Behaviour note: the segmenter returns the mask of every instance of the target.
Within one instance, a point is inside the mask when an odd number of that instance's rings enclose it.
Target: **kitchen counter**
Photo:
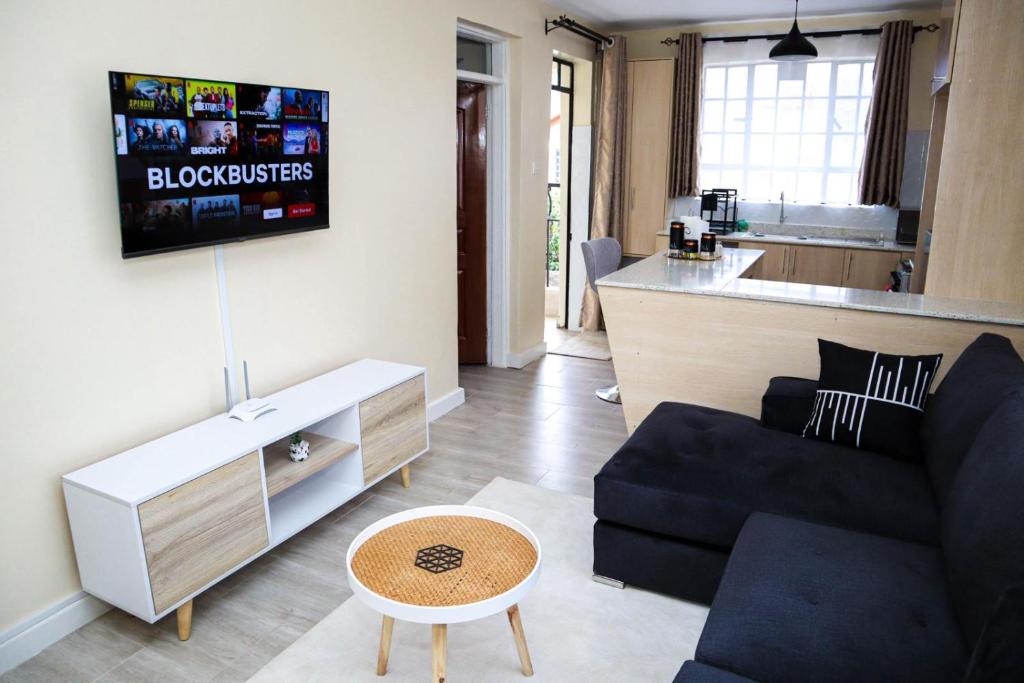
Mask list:
[[[719,290],[735,281],[761,258],[765,252],[757,249],[747,249],[725,248],[721,259],[712,261],[689,260],[668,258],[663,251],[600,279],[597,284],[620,287],[680,292],[698,292]]]
[[[725,248],[722,260],[707,262],[668,259],[664,251],[602,278],[597,283],[628,432],[632,432],[661,402],[672,401],[759,417],[763,391],[775,375],[814,378],[820,374],[818,338],[824,338],[853,347],[904,355],[943,354],[937,383],[964,349],[981,334],[992,333],[1007,337],[1019,349],[1024,349],[1024,305],[962,300],[912,294],[750,279],[751,274],[761,271],[759,260],[769,256],[766,250]]]
[[[763,250],[724,248],[723,259],[707,262],[670,259],[662,251],[597,281],[599,286],[717,296],[836,308],[1005,325],[1024,326],[1024,305],[937,297],[924,295],[751,279],[740,277],[764,254]]]
[[[810,236],[806,237],[765,233],[762,237],[756,236],[754,232],[746,231],[717,236],[718,241],[734,241],[746,243],[753,243],[792,244],[806,246],[815,246],[901,252],[914,252],[914,245],[899,245],[890,240],[886,240],[874,242],[857,239],[852,239]],[[662,230],[656,234],[661,237],[668,238],[670,233],[666,230]]]

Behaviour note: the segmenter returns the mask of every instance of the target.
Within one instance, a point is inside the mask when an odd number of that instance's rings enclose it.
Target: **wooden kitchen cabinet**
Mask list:
[[[664,229],[668,196],[668,173],[672,104],[674,60],[670,59],[629,61],[627,68],[627,94],[626,221],[624,232],[623,253],[634,256],[649,256],[656,251],[656,233]]]
[[[842,271],[843,275],[842,287],[878,290],[884,290],[890,280],[890,273],[898,268],[900,260],[900,252],[859,249],[846,249],[845,254],[845,263]]]
[[[788,267],[790,246],[781,244],[760,243],[756,245],[746,244],[739,245],[748,248],[755,248],[763,250],[764,254],[748,272],[751,279],[778,281],[788,281]]]
[[[845,258],[845,250],[832,247],[806,246],[791,246],[787,271],[788,281],[793,282],[821,285],[840,286],[843,281]]]

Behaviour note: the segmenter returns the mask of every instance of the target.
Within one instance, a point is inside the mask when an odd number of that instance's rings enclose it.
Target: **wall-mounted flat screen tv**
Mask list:
[[[329,126],[329,92],[317,89],[110,71],[109,78],[123,254],[125,258],[175,250],[329,227],[328,176]]]

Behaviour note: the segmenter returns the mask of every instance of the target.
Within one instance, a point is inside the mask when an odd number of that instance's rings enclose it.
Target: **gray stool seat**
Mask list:
[[[622,250],[618,241],[613,238],[606,237],[586,241],[581,244],[581,248],[588,281],[595,294],[597,294],[596,281],[609,274],[619,269],[622,259]],[[622,404],[618,384],[612,386],[600,388],[595,393],[598,398],[611,403]]]

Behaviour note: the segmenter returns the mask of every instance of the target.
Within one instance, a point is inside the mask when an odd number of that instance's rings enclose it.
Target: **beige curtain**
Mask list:
[[[695,196],[698,192],[699,135],[699,118],[701,106],[701,95],[703,42],[701,33],[681,33],[679,37],[679,48],[676,61],[673,105],[669,189],[669,197]]]
[[[613,237],[621,243],[624,235],[626,197],[625,180],[625,155],[627,88],[626,37],[619,35],[613,35],[614,44],[600,52],[595,68],[594,137],[593,143],[590,239]],[[584,294],[580,322],[584,330],[597,330],[604,327],[597,295],[588,282]]]
[[[913,30],[912,20],[884,22],[874,70],[874,84],[867,126],[867,133],[863,160],[860,175],[859,200],[860,204],[898,206],[902,179],[907,125],[910,65]]]

